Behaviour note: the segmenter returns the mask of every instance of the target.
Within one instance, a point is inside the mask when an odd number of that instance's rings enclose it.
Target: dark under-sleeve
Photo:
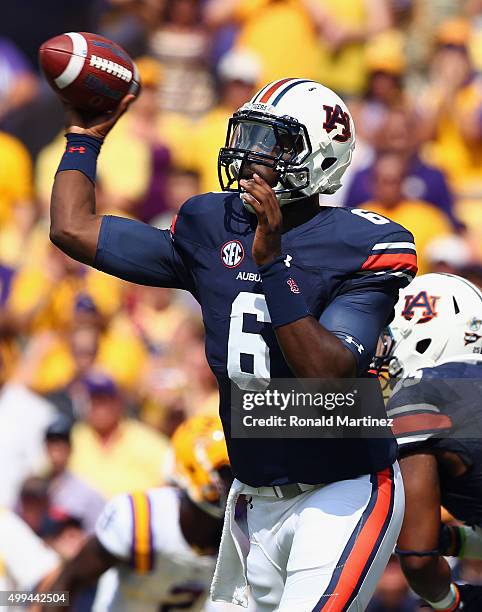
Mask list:
[[[375,353],[380,333],[393,317],[393,309],[398,299],[399,291],[410,283],[417,271],[416,253],[412,234],[401,228],[385,234],[379,234],[376,241],[366,252],[366,259],[356,272],[346,278],[339,288],[337,295],[325,309],[320,318],[320,323],[340,339],[355,357],[360,375],[368,369]]]
[[[391,294],[376,289],[372,290],[353,289],[339,296],[325,309],[320,318],[320,323],[329,331],[339,338],[343,343],[353,354],[356,360],[358,373],[364,372],[369,366],[375,352],[379,336],[381,331],[389,319],[397,298]]]
[[[99,270],[128,281],[143,285],[185,289],[195,294],[195,285],[193,277],[173,245],[170,234],[168,230],[160,230],[144,223],[129,219],[112,216],[104,216],[102,221],[95,259],[93,266]]]

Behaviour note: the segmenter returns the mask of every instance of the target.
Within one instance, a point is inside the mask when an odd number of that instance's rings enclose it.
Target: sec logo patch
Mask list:
[[[236,240],[225,243],[221,248],[221,258],[224,265],[229,268],[234,268],[241,264],[244,258],[244,249],[242,243]]]

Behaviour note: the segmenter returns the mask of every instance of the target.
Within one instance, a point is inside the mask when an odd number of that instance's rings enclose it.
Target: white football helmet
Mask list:
[[[413,374],[417,369],[454,361],[482,360],[482,293],[474,284],[456,275],[441,273],[432,273],[419,276],[406,288],[400,292],[399,300],[395,308],[395,316],[390,326],[394,344],[388,363],[390,376],[405,376]]]
[[[246,164],[261,164],[280,172],[279,182],[274,188],[281,204],[317,193],[331,194],[340,188],[342,175],[350,164],[355,143],[355,130],[352,118],[345,104],[333,91],[312,80],[297,78],[285,78],[269,84],[257,92],[250,101],[238,110],[229,121],[225,147],[220,150],[218,161],[219,180],[223,191],[242,191],[238,183]]]

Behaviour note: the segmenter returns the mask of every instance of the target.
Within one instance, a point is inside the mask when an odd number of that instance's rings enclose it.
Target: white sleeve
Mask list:
[[[18,590],[31,590],[46,576],[59,566],[60,560],[58,556],[52,549],[48,548],[23,520],[10,511],[6,510],[0,513],[0,556],[4,561],[9,575]]]
[[[114,498],[105,506],[96,523],[95,532],[97,538],[105,549],[113,555],[121,559],[126,560],[130,559],[133,539],[133,517],[129,495],[123,494]]]

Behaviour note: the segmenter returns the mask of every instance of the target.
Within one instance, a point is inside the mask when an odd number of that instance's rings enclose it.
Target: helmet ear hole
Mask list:
[[[325,171],[331,167],[335,162],[336,164],[337,158],[335,157],[326,157],[328,158],[324,158],[322,164],[321,163],[321,168],[324,172]]]
[[[453,302],[455,313],[456,314],[458,314],[460,311],[460,309],[456,300],[455,296],[453,296]]]
[[[428,338],[418,341],[415,348],[419,354],[424,354],[429,347],[433,339],[429,338]]]

